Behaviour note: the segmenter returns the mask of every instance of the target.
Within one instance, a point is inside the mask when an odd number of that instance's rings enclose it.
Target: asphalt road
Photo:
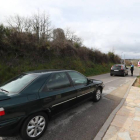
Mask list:
[[[108,96],[111,92],[127,83],[139,74],[139,69],[135,68],[134,75],[134,77],[130,76],[130,71],[128,76],[124,77],[118,76],[112,76],[111,78],[110,73],[91,77],[95,79],[101,80],[105,83],[105,87],[103,91],[103,97],[101,101],[97,103],[90,101],[85,102],[78,105],[74,108],[69,110],[62,114],[52,119],[49,124],[46,133],[39,139],[42,140],[93,140],[93,139],[96,135],[112,111],[115,107],[114,104],[114,100],[105,97],[108,93]],[[1,139],[6,140],[20,140],[20,137],[17,137],[7,138],[6,137]]]
[[[92,78],[100,80],[104,82],[105,86],[103,93],[104,95],[108,94],[119,87],[128,82],[132,79],[139,75],[140,69],[140,68],[135,68],[133,76],[131,76],[131,74],[130,69],[128,74],[129,75],[125,77],[119,76],[110,76],[110,75],[109,73],[96,76],[90,77]]]

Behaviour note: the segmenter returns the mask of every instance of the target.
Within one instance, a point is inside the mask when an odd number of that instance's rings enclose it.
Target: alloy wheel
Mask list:
[[[126,74],[124,72],[124,78]]]
[[[101,91],[98,89],[96,93],[96,98],[98,101],[101,97]]]
[[[45,119],[43,116],[37,116],[33,118],[29,121],[29,122],[27,126],[27,130],[26,131],[28,136],[34,138],[32,137],[37,137],[38,136],[42,133],[44,129],[46,124]]]

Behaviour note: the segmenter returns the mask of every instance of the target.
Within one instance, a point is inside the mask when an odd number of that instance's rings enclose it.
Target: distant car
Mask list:
[[[27,140],[35,140],[42,136],[44,132],[51,117],[65,110],[82,101],[92,98],[94,102],[98,102],[101,98],[104,85],[102,81],[100,81],[93,79],[89,79],[80,73],[76,71],[70,70],[45,70],[41,71],[36,71],[24,73],[14,78],[6,83],[0,87],[0,136],[8,136],[19,133],[21,134],[22,139]]]
[[[123,64],[116,64],[112,66],[110,72],[110,76],[116,75],[120,75],[124,76],[128,75],[128,68]]]

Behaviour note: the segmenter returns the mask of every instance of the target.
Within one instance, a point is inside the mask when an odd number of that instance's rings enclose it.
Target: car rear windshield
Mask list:
[[[5,84],[0,87],[0,90],[8,93],[18,93],[23,89],[34,80],[39,76],[32,74],[23,74],[21,75],[16,77],[12,79]]]
[[[121,70],[121,65],[114,65],[112,68],[112,70]]]

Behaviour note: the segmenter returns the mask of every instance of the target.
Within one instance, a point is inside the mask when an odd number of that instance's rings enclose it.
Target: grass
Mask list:
[[[138,76],[134,84],[133,85],[133,86],[138,87],[140,88],[140,84],[139,79],[140,81],[140,76]]]

